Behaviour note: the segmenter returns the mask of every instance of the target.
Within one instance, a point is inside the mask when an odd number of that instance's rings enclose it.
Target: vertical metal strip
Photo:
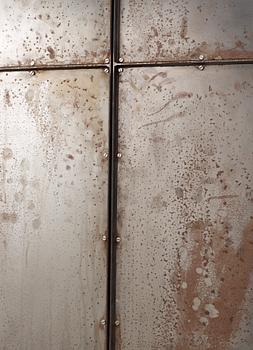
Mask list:
[[[115,350],[115,331],[116,309],[116,250],[115,239],[117,232],[117,160],[118,138],[118,69],[114,62],[118,62],[119,48],[119,34],[120,0],[112,0],[111,5],[111,49],[110,72],[110,88],[109,135],[109,165],[108,198],[108,290],[107,335],[107,350]]]

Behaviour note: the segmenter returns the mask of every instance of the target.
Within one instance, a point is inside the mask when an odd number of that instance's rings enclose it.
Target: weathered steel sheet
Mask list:
[[[0,66],[21,65],[29,65],[34,63],[37,65],[60,64],[70,64],[103,63],[105,59],[109,54],[110,38],[110,0],[78,0],[70,1],[56,0],[52,1],[28,0],[0,0]]]
[[[221,1],[217,0],[153,0],[149,1],[137,0],[121,0],[121,56],[127,61],[136,61],[191,60],[198,59],[199,55],[203,55],[209,59],[220,59],[253,58],[253,2],[250,0],[225,0]]]
[[[132,350],[179,350],[184,349],[251,350],[253,342],[253,175],[253,119],[252,110],[253,88],[253,71],[250,65],[208,66],[203,72],[194,67],[146,68],[124,70],[120,79],[119,128],[119,148],[122,154],[119,164],[118,233],[122,239],[118,252],[117,293],[117,311],[121,326],[117,331],[117,349]]]
[[[103,152],[107,149],[108,101],[108,78],[104,72],[99,70],[63,70],[61,71],[41,71],[33,76],[26,72],[0,73],[1,116],[0,121],[1,142],[0,147],[1,162],[0,225],[0,349],[48,350],[69,349],[104,349],[105,337],[105,330],[100,327],[100,319],[106,316],[106,247],[101,238],[105,234],[107,223],[107,161],[103,159]]]

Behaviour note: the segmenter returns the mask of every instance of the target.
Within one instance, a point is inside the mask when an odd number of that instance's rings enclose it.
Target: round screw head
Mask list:
[[[35,61],[33,60],[31,60],[30,65],[33,66],[35,65]]]
[[[199,55],[199,60],[204,60],[204,55],[200,54],[202,55]]]
[[[120,321],[118,320],[115,321],[115,326],[119,327],[118,326],[120,325]]]
[[[125,62],[124,61],[124,60],[121,56],[119,59],[120,64],[121,63]]]
[[[28,73],[32,76],[34,76],[36,74],[35,71],[31,71]]]
[[[117,158],[120,158],[118,159],[122,158],[122,153],[118,152],[120,153],[117,153]]]
[[[101,325],[104,326],[106,325],[106,320],[104,319],[103,318],[100,322]]]
[[[116,237],[116,242],[119,243],[121,242],[121,238],[120,237]]]
[[[118,71],[120,73],[124,72],[123,71],[123,68],[119,68]]]
[[[201,66],[198,66],[198,69],[202,71],[204,70],[204,66],[203,65],[199,65]]]
[[[107,65],[110,61],[110,59],[108,58],[107,59],[106,57],[105,62]]]
[[[107,75],[109,73],[109,69],[107,68],[105,68],[104,71]]]
[[[103,241],[106,241],[107,240],[107,236],[105,235],[103,235],[102,238]]]
[[[103,156],[104,158],[108,158],[108,153],[106,152],[104,152]]]

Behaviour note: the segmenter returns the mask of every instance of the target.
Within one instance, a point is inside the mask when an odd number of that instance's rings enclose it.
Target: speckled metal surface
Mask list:
[[[120,77],[119,130],[119,149],[122,154],[118,167],[118,234],[122,237],[117,256],[117,312],[121,326],[116,330],[117,340],[116,350],[208,350],[253,350],[253,192],[252,188],[253,168],[253,121],[252,110],[253,88],[253,71],[251,65],[230,66],[208,66],[202,72],[195,67],[172,67],[136,68],[124,70]]]
[[[87,0],[83,1],[79,0],[66,1],[60,0],[47,1],[33,0],[0,0],[0,66],[21,65],[19,66],[29,65],[33,63],[36,65],[102,63],[108,57],[110,48],[110,0]]]
[[[224,59],[253,58],[253,2],[250,0],[193,0],[195,1],[187,0],[152,0],[148,1],[140,0],[121,0],[121,24],[120,47],[120,55],[126,62],[157,61],[196,60],[201,55],[208,59]]]
[[[108,161],[103,156],[108,146],[108,115],[109,81],[108,76],[101,70],[64,70],[60,71],[40,71],[33,75],[28,72],[0,73],[1,116],[0,121],[1,142],[0,147],[1,163],[0,216],[0,349],[46,350],[59,349],[105,349],[105,329],[100,327],[100,320],[106,316],[107,255],[106,244],[102,239],[107,230],[107,193]]]

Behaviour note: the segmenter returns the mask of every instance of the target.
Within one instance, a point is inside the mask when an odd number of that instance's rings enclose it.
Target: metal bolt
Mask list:
[[[103,241],[106,241],[107,240],[107,236],[105,235],[103,235],[102,238]]]
[[[120,158],[118,159],[122,158],[122,153],[117,153],[117,158]]]
[[[204,66],[203,65],[199,65],[201,66],[198,66],[198,69],[202,71],[204,70]]]
[[[107,68],[105,68],[104,71],[107,75],[109,73],[109,69]]]
[[[31,66],[34,66],[35,65],[35,61],[33,59],[30,63]]]
[[[106,325],[106,320],[104,319],[103,318],[100,322],[101,325],[104,326]]]
[[[200,54],[202,55],[199,55],[199,60],[204,60],[204,55]]]
[[[124,60],[121,56],[119,59],[120,64],[121,63],[125,62],[124,61]]]
[[[120,321],[118,320],[115,321],[115,325],[117,328],[120,324]]]
[[[116,237],[116,242],[119,243],[121,242],[121,238],[120,237]]]
[[[108,158],[108,153],[104,152],[103,156],[104,158]]]
[[[110,61],[110,59],[108,58],[107,59],[106,57],[105,62],[107,65]]]
[[[31,71],[28,73],[32,76],[34,76],[36,74],[35,71]]]
[[[124,72],[123,71],[123,68],[119,68],[118,71],[120,73]]]

